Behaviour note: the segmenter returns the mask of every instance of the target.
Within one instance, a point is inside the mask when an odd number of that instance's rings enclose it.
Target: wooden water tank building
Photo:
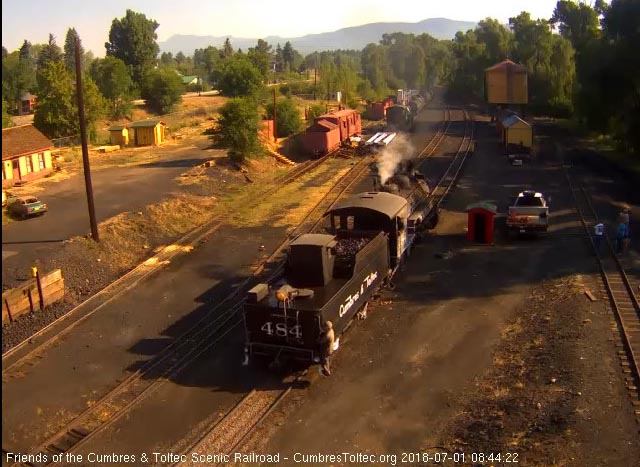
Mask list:
[[[113,125],[108,129],[110,136],[110,145],[118,145],[122,147],[129,145],[129,131],[127,125]]]
[[[485,93],[486,99],[489,104],[528,104],[528,88],[527,71],[525,67],[509,60],[505,60],[485,70]]]
[[[165,141],[165,136],[166,124],[159,120],[146,120],[132,123],[129,127],[135,131],[134,140],[135,146],[155,145],[157,146],[161,144]]]

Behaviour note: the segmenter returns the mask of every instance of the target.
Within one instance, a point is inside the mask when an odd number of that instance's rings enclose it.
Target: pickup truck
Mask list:
[[[508,234],[528,233],[537,232],[547,232],[548,228],[549,207],[546,198],[542,193],[533,191],[524,191],[519,193],[515,200],[508,209],[507,224]]]

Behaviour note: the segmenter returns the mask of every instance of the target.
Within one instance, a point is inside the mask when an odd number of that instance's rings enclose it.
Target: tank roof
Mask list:
[[[505,70],[511,68],[513,71],[525,73],[527,72],[526,68],[522,65],[515,63],[508,59],[505,60],[485,69],[485,71],[490,71]]]

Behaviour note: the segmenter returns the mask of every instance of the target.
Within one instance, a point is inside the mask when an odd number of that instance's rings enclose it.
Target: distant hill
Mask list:
[[[444,18],[433,18],[414,23],[373,23],[341,29],[333,32],[306,35],[301,37],[289,38],[277,36],[270,36],[262,38],[274,46],[278,43],[282,45],[290,40],[292,47],[304,55],[317,51],[341,49],[361,49],[370,43],[378,43],[384,33],[392,33],[397,32],[418,34],[427,33],[438,39],[453,39],[457,31],[464,31],[475,28],[477,23],[451,20]],[[210,45],[217,47],[221,47],[227,37],[229,38],[234,49],[241,49],[246,52],[248,48],[256,46],[258,38],[239,38],[231,36],[209,36],[183,35],[173,35],[166,41],[158,43],[162,52],[170,52],[174,54],[181,51],[186,55],[192,55],[195,49],[204,48]]]

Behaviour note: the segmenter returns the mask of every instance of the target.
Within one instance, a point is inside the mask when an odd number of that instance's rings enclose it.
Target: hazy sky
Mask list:
[[[91,50],[97,56],[103,56],[112,19],[124,17],[127,8],[142,13],[161,24],[157,30],[159,42],[175,34],[226,36],[257,38],[269,36],[296,37],[311,33],[330,32],[341,28],[375,22],[416,22],[429,18],[443,17],[456,20],[475,21],[488,17],[496,18],[506,23],[508,18],[526,10],[535,18],[550,18],[557,0],[348,0],[322,2],[298,0],[59,0],[2,0],[2,45],[10,51],[19,48],[25,38],[32,43],[46,43],[50,32],[55,35],[58,45],[63,46],[68,27],[76,27],[86,49]]]

